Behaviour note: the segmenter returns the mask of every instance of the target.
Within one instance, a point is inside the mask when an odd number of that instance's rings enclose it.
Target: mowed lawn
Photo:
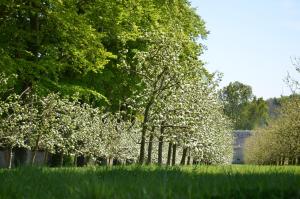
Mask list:
[[[23,168],[8,170],[4,169],[0,170],[0,198],[27,199],[46,199],[55,198],[62,199],[67,198],[74,199],[78,198],[99,199],[128,199],[132,198],[151,199],[161,199],[218,198],[235,198],[239,199],[244,198],[262,198],[266,199],[273,198],[300,198],[300,167],[250,166],[211,166],[167,167],[143,166],[127,166],[125,167],[97,167],[75,168]]]

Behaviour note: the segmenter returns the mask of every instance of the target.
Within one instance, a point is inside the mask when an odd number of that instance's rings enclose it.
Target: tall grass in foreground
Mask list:
[[[174,199],[213,198],[300,198],[300,167],[280,167],[258,166],[207,166],[162,168],[151,166],[147,167],[130,166],[126,167],[99,167],[77,168],[22,168],[11,170],[0,170],[0,198],[33,199],[71,198],[106,199],[128,199],[132,198],[151,199],[170,198]]]

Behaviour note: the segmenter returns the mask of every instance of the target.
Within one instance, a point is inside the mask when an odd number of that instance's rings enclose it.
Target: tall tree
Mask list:
[[[231,83],[220,91],[220,97],[224,104],[224,111],[227,116],[233,121],[235,129],[245,129],[250,130],[257,126],[262,126],[267,124],[268,114],[268,107],[266,102],[261,98],[257,98],[253,95],[251,86],[238,82]]]
[[[0,69],[9,73],[17,73],[19,81],[16,91],[21,92],[28,87],[34,88],[37,92],[46,93],[50,90],[58,91],[73,92],[76,90],[79,92],[84,90],[87,95],[90,94],[103,100],[101,94],[96,94],[71,83],[65,81],[71,77],[83,76],[90,71],[100,71],[113,55],[106,50],[101,42],[103,35],[95,29],[85,15],[78,12],[76,1],[70,0],[59,1],[45,0],[32,0],[28,1],[20,0],[18,1],[1,1],[0,32],[0,54],[1,60],[0,65]]]
[[[220,95],[221,98],[224,103],[224,110],[226,115],[227,115],[232,119],[235,124],[235,128],[239,128],[239,123],[241,119],[240,114],[245,105],[253,98],[252,89],[250,86],[243,84],[239,82],[233,82],[228,85],[221,90]]]

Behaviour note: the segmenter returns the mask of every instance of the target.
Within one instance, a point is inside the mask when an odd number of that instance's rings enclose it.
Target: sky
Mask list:
[[[224,74],[221,86],[225,86],[234,81],[239,81],[252,87],[254,95],[266,98],[277,97],[290,94],[290,90],[284,81],[288,73],[296,79],[300,79],[300,75],[296,71],[290,59],[294,57],[300,57],[300,0],[201,0],[190,0],[192,7],[196,8],[197,12],[206,23],[207,30],[211,32],[206,40],[201,41],[207,48],[201,58],[207,63],[206,67],[212,72],[218,71]]]

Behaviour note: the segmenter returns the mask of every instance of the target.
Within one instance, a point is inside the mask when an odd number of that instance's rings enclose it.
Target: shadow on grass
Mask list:
[[[106,167],[90,168],[21,168],[13,170],[0,170],[0,198],[23,198],[34,199],[41,198],[45,199],[50,198],[97,198],[101,199],[105,198],[110,199],[140,198],[145,199],[149,198],[153,199],[166,198],[174,199],[195,198],[296,198],[300,198],[300,174],[291,169],[285,169],[281,170],[273,169],[258,170],[249,168],[245,171],[241,168],[237,169],[230,168],[210,167],[170,168],[146,167],[137,167],[118,167],[110,168]]]

